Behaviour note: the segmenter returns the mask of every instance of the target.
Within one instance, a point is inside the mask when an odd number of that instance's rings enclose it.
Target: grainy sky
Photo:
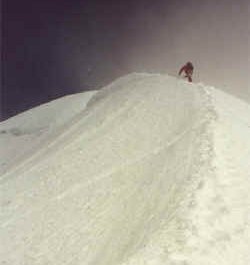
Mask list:
[[[141,0],[106,0],[2,0],[2,42],[3,46],[2,53],[3,62],[1,96],[1,119],[6,118],[37,105],[64,95],[102,87],[117,77],[134,71],[139,72],[168,73],[175,76],[180,68],[186,61],[192,61],[195,67],[194,76],[194,82],[201,82],[221,88],[250,102],[250,5],[250,0],[188,0],[161,0],[157,1]]]

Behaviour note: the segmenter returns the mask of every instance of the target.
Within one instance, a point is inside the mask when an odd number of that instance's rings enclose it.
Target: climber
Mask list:
[[[192,78],[193,70],[194,68],[192,63],[190,62],[188,62],[180,69],[179,74],[180,75],[181,75],[183,71],[185,74],[185,76],[184,77],[188,79],[189,82],[192,82]]]

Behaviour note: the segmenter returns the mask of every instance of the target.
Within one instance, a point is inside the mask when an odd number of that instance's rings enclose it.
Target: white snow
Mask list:
[[[240,100],[213,88],[198,84],[191,84],[166,75],[132,74],[117,80],[100,91],[68,97],[39,107],[0,124],[0,140],[4,147],[1,152],[1,160],[7,165],[1,165],[0,260],[0,264],[11,265],[77,264],[103,265],[250,265],[250,136],[250,106]]]
[[[90,99],[97,91],[91,91],[87,92],[66,96],[64,98],[58,99],[42,105],[31,110],[22,113],[1,123],[0,124],[0,146],[2,147],[0,150],[0,174],[12,165],[15,165],[19,159],[23,159],[23,156],[27,153],[28,157],[32,149],[37,148],[37,144],[43,145],[45,140],[49,139],[53,133],[57,132],[59,128],[63,127],[79,114],[85,109],[87,103]]]

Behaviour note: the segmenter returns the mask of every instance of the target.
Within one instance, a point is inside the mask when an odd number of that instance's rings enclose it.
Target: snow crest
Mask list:
[[[249,214],[250,198],[247,191],[249,187],[249,171],[250,143],[247,137],[249,130],[248,118],[235,122],[231,117],[239,117],[243,112],[250,118],[250,108],[246,104],[212,88],[188,83],[173,77],[151,74],[132,74],[117,80],[91,97],[85,109],[59,128],[44,142],[35,149],[15,167],[2,176],[1,191],[0,235],[3,242],[0,255],[1,264],[47,264],[130,265],[201,265],[245,265],[249,264],[248,247],[250,243]],[[240,151],[245,155],[238,159]]]

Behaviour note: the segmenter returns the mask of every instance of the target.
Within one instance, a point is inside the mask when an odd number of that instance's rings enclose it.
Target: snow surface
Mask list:
[[[1,165],[1,175],[0,250],[0,264],[11,265],[79,264],[102,265],[250,265],[250,223],[250,106],[236,98],[210,87],[206,87],[201,84],[192,84],[166,75],[132,74],[117,80],[97,93],[81,94],[50,103],[48,108],[44,105],[11,119],[0,125],[0,139],[5,145],[0,158],[9,166]],[[15,144],[18,150],[15,157]],[[76,109],[71,105],[77,103]]]
[[[0,146],[2,147],[0,150],[0,174],[9,169],[11,165],[15,165],[19,159],[23,159],[23,156],[27,153],[28,157],[33,148],[37,148],[38,143],[41,145],[55,133],[57,133],[59,128],[64,126],[72,120],[77,114],[81,115],[81,113],[85,108],[87,103],[90,99],[97,91],[89,91],[89,92],[74,94],[50,102],[22,113],[1,123],[0,124]]]

